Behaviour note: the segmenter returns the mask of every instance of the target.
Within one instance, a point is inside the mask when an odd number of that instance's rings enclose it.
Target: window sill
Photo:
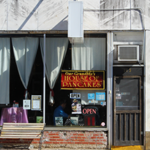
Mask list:
[[[53,130],[57,131],[56,130],[71,131],[69,130],[74,131],[108,131],[108,129],[106,128],[102,128],[94,127],[96,128],[90,127],[45,127],[45,131],[52,131],[50,130],[55,131]]]
[[[108,129],[106,128],[102,128],[98,127],[100,128],[96,127],[95,128],[93,127],[45,127],[45,129],[43,130],[48,131],[58,131],[56,130],[61,131],[108,131]],[[2,126],[0,126],[0,131],[2,128]]]

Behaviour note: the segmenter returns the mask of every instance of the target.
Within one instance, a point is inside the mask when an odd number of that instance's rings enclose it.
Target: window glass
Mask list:
[[[116,102],[116,109],[119,110],[125,109],[126,110],[130,110],[134,108],[135,110],[139,109],[139,89],[136,87],[139,87],[139,79],[133,78],[116,78],[116,96],[115,94]]]
[[[65,89],[61,90],[61,72],[60,74],[54,89],[54,98],[55,102],[53,106],[51,106],[51,116],[51,120],[53,117],[53,123],[49,125],[47,122],[47,126],[53,126],[60,127],[58,126],[71,127],[106,127],[106,104],[107,106],[106,97],[106,92],[105,88],[102,90],[93,90],[92,88],[89,90],[74,90],[71,88],[70,90]],[[73,44],[69,43],[67,52],[62,68],[62,70],[77,70],[81,71],[88,70],[97,70],[97,71],[101,70],[105,71],[106,66],[105,63],[106,59],[104,58],[106,57],[105,38],[97,38],[87,37],[89,38],[85,38],[85,42],[82,44]],[[47,114],[48,114],[48,110],[50,113],[50,108],[47,108]],[[105,82],[105,87],[106,85],[106,80]],[[50,116],[50,115],[46,115],[46,116]]]
[[[2,125],[2,122],[21,122],[38,123],[43,122],[43,111],[46,113],[45,117],[46,125],[55,127],[59,126],[70,127],[78,126],[76,127],[106,127],[106,107],[107,103],[106,90],[106,77],[102,79],[105,80],[104,85],[105,85],[104,89],[98,90],[93,89],[87,90],[79,90],[69,89],[61,90],[61,71],[60,72],[53,90],[52,89],[50,94],[50,88],[46,78],[46,107],[43,109],[43,63],[41,53],[41,48],[39,44],[37,53],[31,73],[28,86],[28,99],[25,101],[25,90],[20,79],[14,57],[12,45],[11,46],[11,55],[10,78],[10,104],[6,106],[7,105],[0,105],[0,112],[1,120],[0,125]],[[90,70],[104,71],[106,76],[106,37],[103,34],[103,38],[99,35],[85,35],[85,43],[81,44],[74,44],[74,45],[69,42],[67,48],[67,52],[65,58],[61,67],[61,70],[79,70],[79,71]],[[53,96],[54,103],[51,103],[50,95],[51,93],[51,99]],[[29,107],[29,103],[31,108],[27,109],[23,107]],[[61,38],[64,37],[60,34]],[[10,114],[7,112],[11,112]]]

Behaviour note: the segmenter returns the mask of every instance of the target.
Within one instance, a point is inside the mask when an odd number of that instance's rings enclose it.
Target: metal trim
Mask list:
[[[54,130],[52,131],[56,130],[55,131],[59,130],[63,131],[67,130],[68,132],[68,130],[73,131],[73,130],[78,131],[108,131],[108,128],[89,128],[91,127],[87,128],[83,127],[84,128],[80,127],[68,127],[70,128],[66,127],[45,127],[45,130]]]
[[[113,65],[113,67],[144,67],[144,65]]]

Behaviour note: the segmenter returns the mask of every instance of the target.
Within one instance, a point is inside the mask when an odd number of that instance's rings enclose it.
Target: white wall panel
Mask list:
[[[38,15],[39,13],[38,20],[39,20],[38,23],[38,30],[68,30],[68,7],[67,9],[68,5],[68,0],[44,0],[41,5],[38,9]]]
[[[10,0],[12,1],[8,1],[10,6],[9,5],[8,18],[8,30],[37,30],[37,26],[38,16],[37,8],[39,7],[42,2],[43,1],[35,0],[31,1],[25,0]]]
[[[5,29],[12,30],[68,30],[68,0],[30,0],[32,1],[26,0],[0,0],[0,30],[7,30]],[[83,24],[84,26],[84,30],[124,30],[135,29],[140,30],[143,28],[142,21],[138,11],[131,11],[127,10],[121,11],[92,11],[93,10],[100,9],[135,8],[140,7],[143,13],[144,13],[143,17],[145,21],[145,27],[150,29],[150,0],[131,0],[131,4],[129,0],[83,0],[83,5],[84,9],[92,9],[91,11],[85,11],[84,12],[84,20]]]
[[[144,34],[141,30],[141,32],[114,32],[113,37],[114,35],[113,40],[114,38],[114,42],[143,42],[143,38]]]
[[[145,131],[150,131],[150,93],[149,95],[150,87],[150,60],[149,62],[150,56],[150,31],[146,31],[146,46],[145,61],[145,67],[146,65],[145,70],[145,75],[146,73],[145,82],[145,106],[146,106],[145,111],[146,117],[145,115],[146,126]]]
[[[7,1],[5,0],[1,0],[0,3],[0,30],[7,30],[7,9],[8,5],[7,7]]]

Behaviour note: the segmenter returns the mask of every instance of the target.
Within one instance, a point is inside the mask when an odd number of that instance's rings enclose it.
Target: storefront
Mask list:
[[[8,35],[2,38],[3,42],[3,50],[2,57],[4,54],[8,55],[9,60],[2,63],[2,67],[10,63],[10,67],[7,68],[8,76],[10,71],[10,79],[7,86],[11,96],[2,100],[4,100],[1,105],[1,118],[0,123],[2,126],[3,122],[26,123],[36,123],[45,122],[46,124],[45,134],[44,138],[49,140],[44,144],[64,144],[68,143],[73,144],[84,144],[83,148],[87,148],[85,144],[95,144],[95,148],[97,147],[108,148],[107,139],[108,132],[107,127],[107,65],[106,60],[107,56],[107,36],[106,32],[101,34],[85,34],[84,43],[78,44],[71,44],[67,38],[67,35],[63,34],[46,34],[46,39],[42,38],[42,35]],[[55,116],[54,112],[57,107],[61,105],[64,100],[66,104],[64,111],[69,117]],[[44,41],[46,45],[45,54],[46,82],[44,91],[43,89],[43,73],[44,69],[43,65],[44,57]],[[51,135],[55,134],[56,132],[57,138],[55,142]],[[5,44],[10,45],[5,53]],[[44,100],[44,93],[45,95],[45,103]],[[85,138],[84,140],[79,137]],[[10,101],[6,100],[10,99]],[[69,142],[69,138],[71,138]]]
[[[143,78],[144,70],[143,65],[139,64],[139,60],[142,64],[142,58],[141,42],[139,42],[140,52],[138,61],[127,60],[119,61],[118,58],[118,47],[122,45],[128,50],[128,47],[133,48],[134,44],[130,46],[123,43],[130,43],[129,38],[123,39],[127,41],[120,43],[117,41],[113,40],[113,37],[120,36],[125,33],[115,32],[117,33],[85,34],[84,43],[78,44],[71,44],[65,34],[46,34],[46,39],[42,38],[42,35],[18,35],[10,35],[0,39],[4,41],[8,40],[6,45],[10,44],[9,52],[4,54],[10,54],[9,60],[2,63],[4,67],[11,59],[10,67],[10,71],[8,66],[8,73],[10,72],[10,83],[7,85],[10,89],[10,101],[4,101],[1,105],[1,125],[5,122],[9,122],[36,123],[45,122],[46,124],[43,141],[46,146],[50,144],[58,147],[62,144],[66,144],[72,147],[72,144],[78,144],[85,148],[87,144],[91,145],[94,144],[96,149],[97,147],[104,148],[109,148],[111,135],[113,140],[114,145],[143,145],[143,134],[142,136],[143,128]],[[61,105],[64,100],[66,104],[64,111],[70,117],[54,116],[54,112],[57,107]],[[44,59],[43,54],[44,41],[45,43],[45,50],[46,56],[45,60],[46,76],[45,90],[43,90],[43,76],[44,67],[43,63]],[[136,39],[137,34],[142,38],[142,32],[127,32],[127,37]],[[113,43],[115,48],[110,52],[112,48],[108,47]],[[32,146],[36,147],[37,145],[35,141],[32,141]],[[122,57],[127,57],[130,55],[123,54]],[[45,102],[43,101],[45,93]],[[135,42],[138,43],[139,39]]]
[[[1,139],[0,148],[13,148],[15,149],[24,147],[34,149],[40,146],[46,149],[56,148],[73,149],[111,149],[111,145],[118,146],[139,145],[148,149],[150,129],[149,122],[149,83],[149,31],[147,31],[148,25],[144,20],[141,12],[135,5],[139,6],[139,2],[130,3],[130,10],[128,7],[128,2],[120,2],[118,5],[117,1],[112,2],[108,1],[90,1],[84,0],[83,14],[83,33],[82,42],[74,43],[68,35],[68,1],[57,0],[53,2],[45,1],[39,1],[30,3],[26,0],[24,1],[9,3],[10,10],[18,10],[8,13],[8,24],[5,25],[5,20],[1,18],[4,23],[4,27],[0,25],[0,102],[0,129],[4,122],[38,123],[42,122],[46,124],[42,141],[35,139],[14,139]],[[63,108],[65,115],[55,115],[55,110],[64,103],[66,105]],[[29,11],[23,10],[29,6]],[[20,18],[17,22],[18,15]],[[2,5],[5,8],[4,2]],[[144,7],[144,3],[141,7]]]

